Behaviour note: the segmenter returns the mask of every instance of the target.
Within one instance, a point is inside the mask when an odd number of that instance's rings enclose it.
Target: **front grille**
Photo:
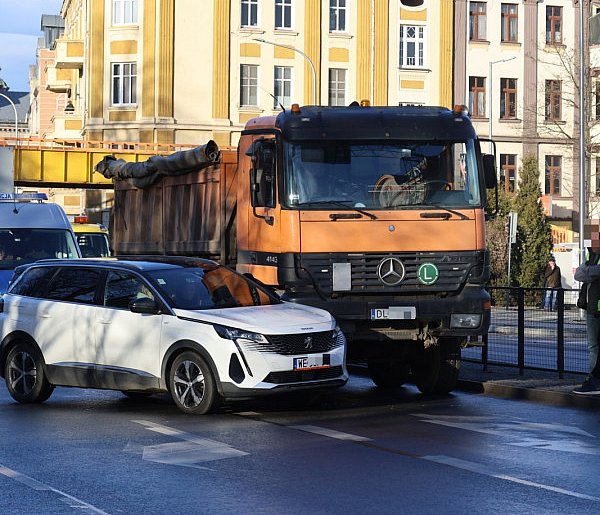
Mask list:
[[[290,355],[320,353],[330,351],[343,345],[343,337],[340,332],[336,340],[333,339],[333,331],[296,334],[274,335],[265,335],[267,343],[252,342],[248,341],[244,342],[244,348],[247,350],[274,353],[282,355]]]
[[[290,371],[272,372],[266,376],[263,382],[278,384],[285,384],[332,379],[339,377],[343,374],[342,366],[329,367],[331,368],[321,369],[297,371]]]
[[[333,263],[351,263],[351,290],[339,293],[350,294],[387,294],[394,293],[411,294],[445,292],[457,292],[466,281],[471,270],[479,264],[480,258],[477,252],[412,252],[408,253],[318,254],[300,254],[302,268],[309,272],[320,291],[330,295],[333,291]],[[398,285],[390,286],[383,284],[377,276],[377,269],[383,258],[394,256],[401,260],[405,268],[405,277]],[[433,285],[422,284],[417,277],[417,272],[420,266],[425,263],[434,263],[439,270],[439,278]]]

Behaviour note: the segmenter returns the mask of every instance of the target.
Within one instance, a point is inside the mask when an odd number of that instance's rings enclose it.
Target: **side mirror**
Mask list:
[[[486,189],[491,189],[497,187],[497,183],[496,162],[494,154],[485,154],[481,157],[483,158],[483,163],[484,177]]]
[[[250,198],[254,216],[264,219],[269,225],[273,225],[273,217],[259,215],[256,211],[256,207],[266,207],[271,208],[275,207],[276,191],[276,148],[274,139],[266,139],[262,138],[257,140],[251,145],[252,149],[252,166],[250,170]]]
[[[143,297],[131,300],[128,306],[130,311],[134,313],[147,314],[159,314],[160,311],[156,302],[152,299],[148,297]]]

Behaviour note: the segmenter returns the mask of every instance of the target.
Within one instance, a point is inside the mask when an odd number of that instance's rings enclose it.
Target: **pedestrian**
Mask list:
[[[598,359],[600,334],[600,226],[596,226],[591,233],[591,246],[588,250],[588,260],[576,269],[574,279],[584,284],[587,296],[586,318],[587,340],[589,355],[589,367],[590,373],[581,386],[574,389],[572,393],[600,395],[600,360]]]
[[[556,289],[561,287],[561,275],[560,268],[556,264],[555,257],[550,257],[544,273],[544,286],[545,290],[542,302],[541,309],[546,309],[550,310],[557,309],[554,302],[556,298]]]

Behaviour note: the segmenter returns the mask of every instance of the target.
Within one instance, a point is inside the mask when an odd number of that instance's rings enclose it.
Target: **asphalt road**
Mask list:
[[[2,384],[0,391],[0,513],[21,514],[107,513],[180,514],[387,514],[592,513],[600,511],[598,472],[600,468],[600,413],[462,393],[426,399],[411,385],[389,393],[376,389],[367,378],[352,376],[348,386],[319,398],[289,397],[225,405],[217,414],[196,418],[180,413],[166,396],[134,401],[114,392],[60,388],[44,405],[25,406],[14,403]]]

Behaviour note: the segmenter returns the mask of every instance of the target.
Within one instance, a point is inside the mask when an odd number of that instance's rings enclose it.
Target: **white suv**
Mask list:
[[[221,398],[246,397],[261,393],[309,388],[344,386],[348,377],[345,365],[345,340],[332,316],[324,310],[281,301],[277,296],[253,281],[212,261],[192,258],[145,257],[121,259],[43,260],[17,270],[8,291],[0,302],[0,369],[12,398],[23,403],[44,402],[57,385],[120,390],[130,396],[169,391],[176,405],[185,413],[204,414],[215,408]]]

